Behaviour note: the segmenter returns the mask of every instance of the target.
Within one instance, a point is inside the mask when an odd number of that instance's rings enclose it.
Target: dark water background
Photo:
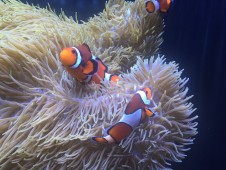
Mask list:
[[[190,79],[188,86],[190,90],[189,94],[194,94],[195,96],[192,101],[197,109],[195,114],[199,114],[198,123],[199,121],[198,130],[199,133],[196,137],[195,144],[191,146],[191,150],[185,154],[189,155],[184,159],[182,163],[173,163],[173,169],[178,170],[225,170],[226,168],[226,108],[226,22],[226,0],[174,0],[174,5],[170,12],[164,16],[166,26],[164,36],[164,42],[161,48],[161,53],[166,55],[169,61],[176,61],[179,65],[181,69],[184,68],[183,77],[189,77]],[[58,13],[61,8],[65,11],[66,15],[75,16],[75,11],[78,11],[78,19],[87,21],[88,17],[91,17],[104,9],[105,0],[48,0],[44,1],[32,0],[27,0],[29,3],[40,4],[41,7],[45,7],[48,2]]]

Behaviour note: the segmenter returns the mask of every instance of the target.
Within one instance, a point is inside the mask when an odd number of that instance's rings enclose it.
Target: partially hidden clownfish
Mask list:
[[[63,49],[60,54],[60,60],[70,75],[80,82],[80,83],[84,84],[93,82],[97,84],[100,84],[102,80],[104,80],[116,82],[120,79],[118,75],[111,74],[107,73],[108,71],[108,67],[103,63],[101,59],[92,55],[91,51],[88,45],[86,44],[81,44],[83,45],[72,47],[68,47]]]
[[[152,13],[157,11],[159,10],[161,12],[166,13],[169,9],[173,1],[174,0],[150,0],[152,1],[147,1],[145,4],[146,9],[148,13]]]
[[[133,130],[136,127],[141,123],[148,119],[148,117],[153,117],[155,114],[151,110],[149,106],[152,99],[151,89],[149,88],[144,88],[144,89],[137,91],[135,95],[133,96],[129,102],[126,107],[123,115],[121,119],[115,124],[109,127],[106,132],[107,133],[105,136],[101,137],[92,137],[93,140],[100,143],[119,143],[124,139],[129,136],[129,135]]]

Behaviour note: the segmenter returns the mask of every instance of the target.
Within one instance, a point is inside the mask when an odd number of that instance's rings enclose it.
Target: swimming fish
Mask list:
[[[93,140],[100,143],[119,143],[124,139],[129,136],[129,135],[133,130],[136,127],[141,123],[148,119],[148,117],[152,117],[155,115],[153,111],[149,108],[150,103],[152,99],[151,89],[149,88],[144,88],[144,89],[137,91],[133,97],[131,99],[127,105],[123,115],[119,122],[109,127],[106,132],[107,134],[103,137],[92,137]]]
[[[83,45],[72,47],[68,47],[63,49],[60,54],[60,60],[70,75],[80,82],[80,83],[84,84],[93,82],[97,84],[100,84],[102,80],[104,80],[116,82],[120,79],[118,75],[112,74],[107,73],[108,69],[108,67],[104,64],[100,58],[96,57],[92,54],[90,49],[88,45],[86,44],[81,44]]]
[[[152,13],[157,11],[159,10],[161,12],[166,13],[169,9],[173,1],[174,0],[153,0],[151,1],[147,1],[145,4],[146,9],[148,13]]]

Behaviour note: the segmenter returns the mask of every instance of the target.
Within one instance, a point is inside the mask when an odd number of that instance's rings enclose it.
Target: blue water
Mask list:
[[[163,53],[170,57],[171,60],[175,60],[180,63],[180,66],[185,69],[184,74],[190,78],[188,86],[190,87],[190,93],[195,95],[192,101],[198,109],[197,112],[199,116],[198,134],[194,144],[189,152],[187,157],[182,164],[174,164],[175,169],[190,170],[221,170],[226,169],[225,158],[226,149],[225,145],[226,139],[225,126],[226,110],[225,112],[226,96],[226,18],[226,12],[225,8],[226,4],[225,0],[214,1],[210,0],[205,0],[197,1],[193,0],[187,1],[181,1],[177,0],[175,4],[174,8],[169,15],[165,16],[166,20],[166,27],[164,37],[165,41],[162,47]]]
[[[184,68],[183,78],[185,76],[190,78],[188,85],[190,89],[190,93],[195,95],[192,101],[198,109],[195,113],[199,115],[198,123],[199,121],[198,130],[199,133],[196,137],[195,144],[190,147],[192,148],[187,154],[187,158],[181,163],[177,163],[173,164],[173,169],[178,170],[222,170],[226,169],[225,159],[226,161],[226,125],[226,76],[226,0],[220,0],[216,1],[212,0],[174,0],[174,5],[170,12],[164,16],[166,26],[164,36],[164,42],[161,48],[161,53],[166,55],[169,61],[173,60],[180,64],[180,68]],[[59,12],[61,7],[67,15],[75,16],[75,12],[78,12],[78,19],[86,21],[90,17],[104,9],[105,0],[48,0],[44,1],[30,0],[29,3],[39,4],[44,7],[48,3]]]

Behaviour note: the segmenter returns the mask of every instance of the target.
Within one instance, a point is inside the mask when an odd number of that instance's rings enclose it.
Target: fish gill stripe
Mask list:
[[[105,72],[104,80],[110,81],[111,77],[111,74]]]
[[[125,123],[131,127],[132,129],[138,126],[140,122],[140,120],[142,116],[142,109],[139,109],[137,110],[131,114],[127,115],[129,114],[123,114],[122,118],[118,121],[121,122]]]
[[[150,100],[148,100],[145,92],[143,91],[139,91],[135,92],[138,93],[141,97],[141,98],[144,103],[144,104],[149,105],[150,105]]]
[[[78,67],[81,63],[82,59],[81,55],[78,49],[74,47],[71,47],[76,51],[77,55],[77,58],[76,63],[71,66],[69,67],[73,69],[74,69]]]

